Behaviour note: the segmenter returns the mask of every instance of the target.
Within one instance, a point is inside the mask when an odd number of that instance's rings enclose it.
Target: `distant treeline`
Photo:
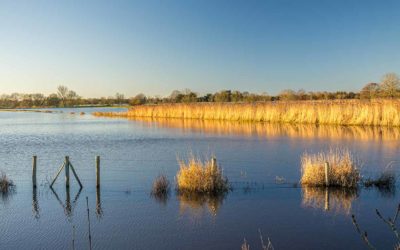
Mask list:
[[[59,86],[56,93],[46,96],[42,94],[22,94],[16,93],[9,95],[0,95],[0,108],[18,108],[41,107],[62,107],[85,106],[94,105],[92,106],[134,105],[172,103],[218,102],[245,102],[245,103],[274,101],[281,100],[326,100],[349,99],[400,98],[400,81],[398,76],[392,72],[384,75],[380,83],[368,83],[358,92],[349,92],[343,91],[329,92],[325,91],[321,92],[308,92],[301,89],[297,91],[288,89],[281,92],[277,95],[270,95],[266,93],[259,94],[246,92],[228,90],[224,90],[214,93],[209,93],[204,95],[200,95],[188,89],[182,91],[174,90],[169,96],[165,97],[157,96],[153,97],[140,94],[130,98],[126,98],[123,94],[118,93],[114,96],[110,97],[94,98],[82,98],[74,91],[70,90],[64,86]]]

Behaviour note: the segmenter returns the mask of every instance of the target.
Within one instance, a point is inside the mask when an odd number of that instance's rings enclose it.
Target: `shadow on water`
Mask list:
[[[187,211],[191,212],[194,215],[200,215],[203,211],[207,210],[212,216],[216,216],[219,210],[223,203],[223,202],[227,195],[227,193],[215,194],[209,194],[187,193],[177,193],[177,198],[179,202],[180,213],[184,213]]]
[[[305,207],[310,207],[327,211],[333,211],[337,213],[350,214],[351,209],[353,201],[359,196],[359,189],[339,188],[332,188],[310,187],[302,187],[302,205]]]

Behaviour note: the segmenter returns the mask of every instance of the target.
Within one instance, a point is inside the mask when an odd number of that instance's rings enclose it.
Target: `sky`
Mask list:
[[[242,1],[226,0],[136,1],[110,0],[26,1],[0,0],[0,94],[16,92],[30,93],[37,92],[48,94],[55,92],[58,85],[65,85],[84,97],[114,96],[117,91],[128,97],[141,93],[165,96],[173,91],[188,88],[201,94],[226,89],[275,94],[284,89],[304,89],[308,91],[357,91],[368,82],[379,82],[384,74],[390,72],[400,73],[400,0],[372,0],[286,0]]]

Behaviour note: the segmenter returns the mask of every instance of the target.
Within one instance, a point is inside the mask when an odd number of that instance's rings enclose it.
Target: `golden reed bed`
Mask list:
[[[98,112],[93,115],[100,116],[116,116],[132,118],[174,118],[227,121],[275,122],[279,123],[312,124],[349,125],[382,126],[400,126],[400,100],[335,100],[331,101],[286,101],[255,103],[251,104],[247,103],[205,103],[144,105],[133,107],[128,112],[117,113],[115,112],[105,113]]]

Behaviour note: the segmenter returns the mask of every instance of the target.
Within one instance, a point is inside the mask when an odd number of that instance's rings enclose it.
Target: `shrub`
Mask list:
[[[326,152],[321,152],[317,154],[312,154],[304,153],[301,158],[301,172],[302,170],[301,184],[307,186],[326,186],[325,177],[325,163],[327,162],[329,165],[328,177],[329,181],[328,186],[353,188],[357,187],[360,179],[360,173],[358,168],[358,164],[349,150],[336,148],[337,149],[331,149]]]

